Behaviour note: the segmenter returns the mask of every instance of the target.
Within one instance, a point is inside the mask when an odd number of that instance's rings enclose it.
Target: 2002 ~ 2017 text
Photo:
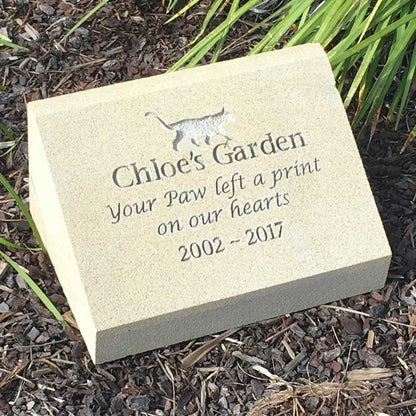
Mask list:
[[[181,261],[184,262],[194,259],[198,259],[202,257],[214,255],[226,251],[226,244],[221,237],[215,237],[212,239],[205,239],[201,242],[193,242],[188,245],[183,245],[179,246],[178,250],[181,256]],[[283,221],[279,221],[268,224],[264,226],[262,225],[252,228],[245,229],[245,241],[248,246],[252,246],[257,244],[275,240],[281,238],[283,229]],[[227,244],[236,244],[241,242],[240,238],[232,241]]]

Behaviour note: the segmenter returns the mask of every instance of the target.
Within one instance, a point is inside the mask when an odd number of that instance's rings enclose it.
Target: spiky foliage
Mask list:
[[[364,128],[371,126],[373,132],[381,113],[385,115],[391,120],[395,119],[397,127],[412,91],[412,83],[415,75],[416,63],[416,2],[412,0],[322,0],[318,2],[314,0],[291,0],[280,2],[272,0],[250,0],[242,4],[237,0],[214,0],[207,10],[201,29],[192,43],[191,48],[169,71],[195,66],[203,57],[208,57],[212,63],[218,60],[231,43],[226,44],[227,35],[233,26],[241,19],[254,21],[253,17],[261,16],[261,22],[254,24],[238,41],[250,40],[254,34],[261,35],[259,42],[251,41],[252,46],[248,53],[250,55],[275,49],[313,42],[319,42],[327,52],[345,104],[347,108],[354,104],[353,126]],[[196,6],[201,0],[191,0],[178,12],[169,21],[174,19]],[[269,9],[269,13],[264,13],[264,7],[278,4],[277,10]],[[171,0],[168,5],[168,10],[173,8],[178,0]],[[211,30],[206,32],[210,24]]]

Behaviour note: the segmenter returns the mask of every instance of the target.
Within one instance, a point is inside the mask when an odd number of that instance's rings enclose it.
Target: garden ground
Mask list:
[[[411,415],[416,413],[416,345],[414,332],[416,323],[416,251],[414,238],[416,231],[416,154],[414,145],[402,154],[398,153],[408,134],[408,126],[416,123],[415,109],[408,111],[397,133],[382,121],[373,139],[365,138],[360,144],[360,150],[394,255],[386,287],[371,293],[244,327],[218,343],[208,337],[97,366],[93,366],[75,323],[67,330],[56,321],[10,267],[0,267],[0,415],[95,415],[104,414],[197,415],[284,414],[370,414],[381,412],[392,415]],[[0,26],[14,42],[27,46],[28,52],[0,48],[0,77],[5,89],[0,95],[0,119],[17,137],[24,136],[19,146],[0,160],[0,169],[23,198],[28,198],[28,178],[25,104],[30,101],[162,73],[178,60],[201,24],[201,15],[197,12],[166,25],[165,8],[157,1],[130,1],[109,3],[67,40],[58,44],[63,35],[92,6],[90,1],[68,2],[49,0],[38,2],[0,0]],[[25,268],[71,322],[70,311],[47,255],[20,250],[5,251]],[[15,243],[32,247],[36,244],[26,222],[5,189],[0,188],[0,235]],[[197,362],[185,369],[181,361],[199,347],[214,344]],[[242,55],[248,45],[238,44],[226,58]],[[242,21],[230,35],[237,37],[248,28]]]

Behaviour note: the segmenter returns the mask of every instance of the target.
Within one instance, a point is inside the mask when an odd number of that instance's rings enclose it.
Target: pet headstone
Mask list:
[[[392,255],[326,54],[318,44],[310,44],[33,102],[28,104],[30,183],[30,207],[94,363],[100,363],[354,295],[383,287]]]

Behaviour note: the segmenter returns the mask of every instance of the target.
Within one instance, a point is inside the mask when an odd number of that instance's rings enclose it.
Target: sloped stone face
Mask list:
[[[149,78],[31,103],[28,107],[31,208],[69,302],[94,361],[98,363],[353,295],[381,287],[385,282],[391,254],[352,133],[325,54],[319,45],[313,44]]]

